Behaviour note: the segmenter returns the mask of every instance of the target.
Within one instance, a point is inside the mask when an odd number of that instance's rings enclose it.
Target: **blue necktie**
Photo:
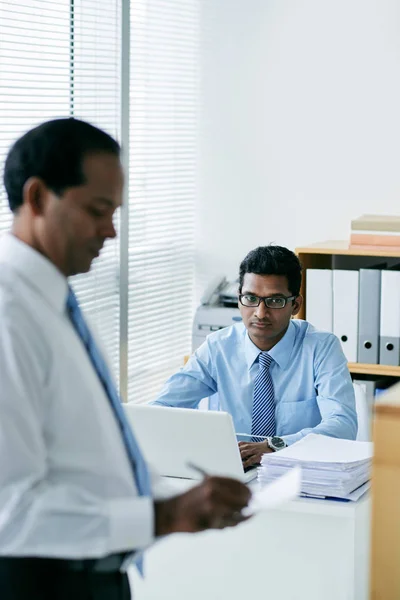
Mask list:
[[[259,370],[254,381],[254,390],[252,416],[252,425],[251,434],[254,436],[274,436],[276,427],[275,420],[275,401],[273,384],[269,369],[273,358],[266,352],[259,353]]]
[[[103,386],[121,431],[121,433],[132,470],[136,485],[140,496],[151,496],[151,478],[145,462],[123,409],[119,395],[108,368],[85,321],[73,291],[70,289],[67,301],[67,309],[70,319],[82,341],[88,353],[94,368]],[[142,573],[142,557],[140,556],[137,561],[138,568]]]

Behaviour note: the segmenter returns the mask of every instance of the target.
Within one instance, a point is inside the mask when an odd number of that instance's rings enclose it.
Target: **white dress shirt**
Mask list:
[[[0,556],[34,556],[68,558],[95,558],[118,552],[142,549],[150,544],[154,536],[153,500],[147,497],[139,498],[121,434],[107,397],[85,349],[66,313],[67,281],[51,262],[12,235],[8,234],[0,238]]]

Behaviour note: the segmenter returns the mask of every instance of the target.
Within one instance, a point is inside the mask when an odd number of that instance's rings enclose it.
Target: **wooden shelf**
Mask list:
[[[303,275],[300,293],[303,297],[303,304],[298,314],[298,318],[305,319],[306,311],[306,285],[307,269],[330,269],[334,268],[334,257],[370,257],[392,259],[400,258],[400,248],[378,247],[374,247],[370,246],[354,248],[349,248],[349,241],[343,240],[330,240],[328,241],[315,243],[305,247],[298,247],[295,251],[301,262],[303,267]],[[396,376],[400,376],[400,369]]]
[[[301,319],[305,319],[306,311],[306,285],[307,269],[313,268],[328,269],[334,268],[334,256],[370,257],[400,258],[400,248],[378,247],[367,246],[367,247],[349,248],[349,241],[341,240],[331,240],[323,242],[315,243],[305,247],[300,247],[296,248],[296,252],[302,264],[304,271],[301,288],[301,294],[303,297],[303,303],[297,317]],[[388,376],[400,378],[400,366],[395,367],[386,365],[382,365],[357,363],[348,363],[349,372],[353,374],[370,375],[380,377],[384,377]],[[356,260],[353,264],[352,268],[360,262]]]
[[[339,241],[331,240],[329,241],[316,243],[309,246],[296,248],[296,254],[320,254],[337,255],[360,256],[400,257],[400,248],[394,247],[373,246],[357,247],[358,248],[349,247],[349,242],[341,240]]]
[[[376,364],[350,363],[348,363],[348,367],[351,374],[360,374],[373,375],[385,377],[387,376],[400,377],[400,366],[396,367],[392,366]]]

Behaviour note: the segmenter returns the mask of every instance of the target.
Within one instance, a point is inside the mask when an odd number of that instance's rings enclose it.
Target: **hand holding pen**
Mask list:
[[[204,470],[195,465],[188,465],[203,475],[204,479],[201,483],[183,494],[167,500],[155,502],[156,530],[156,535],[163,535],[174,532],[195,532],[211,528],[222,528],[235,525],[247,519],[240,513],[248,504],[251,494],[249,489],[241,482],[233,479],[208,475]]]

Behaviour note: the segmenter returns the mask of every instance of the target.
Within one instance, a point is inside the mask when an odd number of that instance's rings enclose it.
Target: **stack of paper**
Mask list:
[[[373,450],[372,442],[359,442],[334,438],[315,434],[310,434],[298,442],[278,452],[265,454],[258,470],[258,479],[262,486],[269,483],[295,467],[301,467],[302,473],[301,493],[308,496],[321,497],[330,497],[351,500],[356,500],[368,489]]]
[[[351,228],[350,245],[358,247],[373,246],[396,247],[400,246],[400,216],[378,215],[363,215],[351,221]]]

